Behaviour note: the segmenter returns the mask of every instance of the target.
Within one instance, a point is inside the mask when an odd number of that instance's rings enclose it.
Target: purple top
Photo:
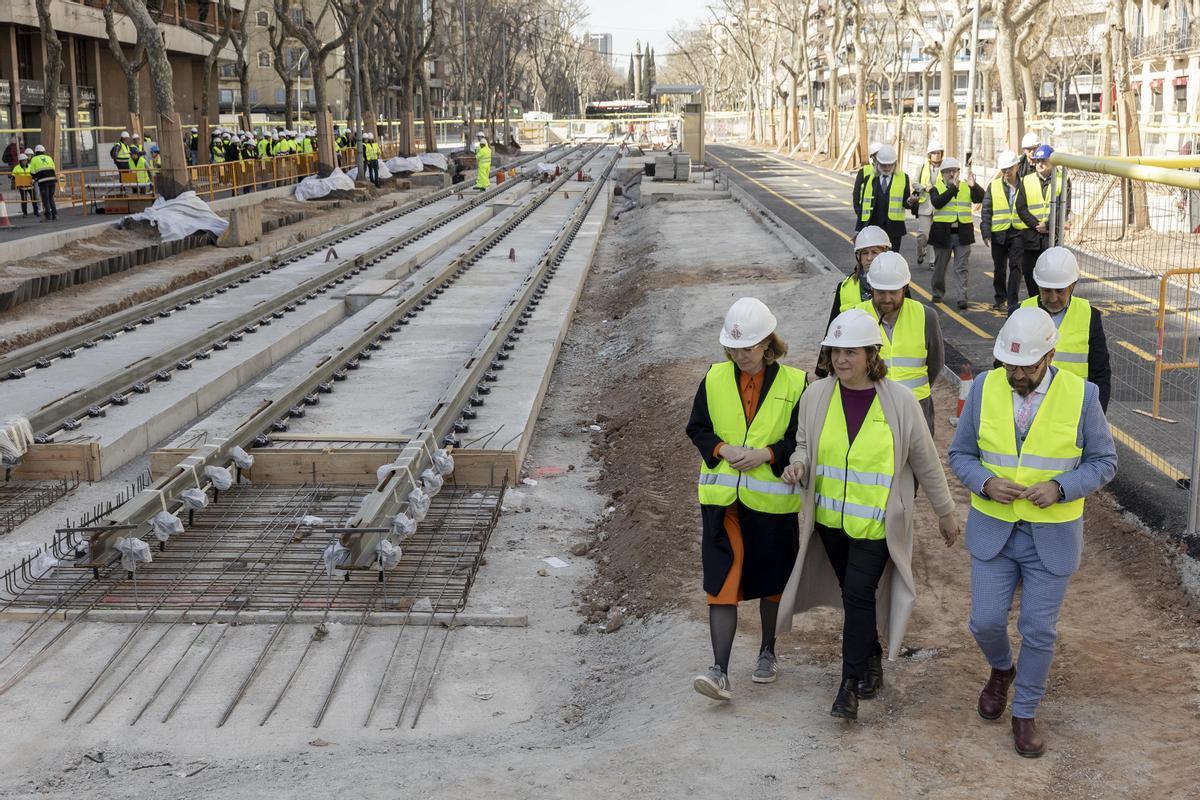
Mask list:
[[[876,396],[876,390],[873,386],[866,389],[855,390],[846,388],[839,383],[844,415],[847,423],[848,440],[852,444],[860,429],[868,411]]]

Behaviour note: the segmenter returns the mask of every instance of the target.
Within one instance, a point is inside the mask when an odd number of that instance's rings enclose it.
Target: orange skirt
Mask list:
[[[744,600],[741,584],[741,576],[744,559],[744,544],[742,540],[740,522],[735,503],[727,508],[724,518],[724,529],[729,540],[733,554],[733,561],[720,592],[716,595],[706,593],[707,605],[734,605]],[[775,603],[781,602],[781,594],[766,598]]]

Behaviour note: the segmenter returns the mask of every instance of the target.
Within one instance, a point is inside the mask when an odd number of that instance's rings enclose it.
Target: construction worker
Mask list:
[[[221,129],[218,128],[214,131],[210,145],[210,163],[215,164],[220,164],[225,161],[224,146],[224,141],[221,134]]]
[[[887,232],[894,251],[898,252],[906,230],[905,219],[906,209],[916,209],[920,198],[912,189],[907,174],[897,169],[897,154],[894,147],[886,144],[881,146],[875,157],[877,167],[872,179],[865,182],[855,230],[859,230],[868,225],[876,225]]]
[[[865,184],[873,178],[877,171],[875,158],[882,144],[877,142],[871,142],[868,146],[868,162],[861,167],[856,174],[852,194],[852,203],[856,218],[861,214],[862,195],[865,190]]]
[[[984,201],[984,189],[977,184],[973,172],[968,172],[965,182],[960,179],[961,166],[956,158],[948,157],[940,161],[937,181],[930,190],[930,202],[933,209],[928,241],[934,247],[935,257],[931,288],[932,302],[941,302],[945,293],[946,271],[952,256],[958,287],[957,308],[967,309],[968,262],[974,238],[972,204]]]
[[[1033,173],[1035,169],[1033,162],[1033,155],[1037,148],[1041,145],[1040,138],[1036,133],[1028,132],[1023,137],[1021,141],[1021,146],[1023,153],[1018,171],[1018,178],[1023,179],[1025,175]]]
[[[379,178],[379,169],[380,147],[374,140],[374,134],[368,132],[363,134],[364,141],[363,145],[364,151],[364,158],[369,179],[377,189],[380,185]]]
[[[778,601],[798,552],[800,491],[779,479],[796,446],[797,405],[806,389],[807,377],[803,371],[779,364],[788,348],[776,332],[777,320],[763,302],[746,296],[736,301],[727,312],[719,339],[726,357],[710,367],[697,390],[686,432],[701,456],[698,492],[702,519],[701,557],[714,662],[707,672],[694,678],[693,689],[714,700],[730,700],[729,662],[737,626],[738,602],[758,598],[762,635],[752,682],[773,684],[778,676],[774,629],[778,614]]]
[[[140,149],[134,148],[131,152],[131,159],[129,167],[134,182],[138,186],[133,190],[140,193],[146,192],[150,183],[150,178],[149,165],[145,155]]]
[[[1060,208],[1066,209],[1069,214],[1071,187],[1066,181],[1063,171],[1055,169],[1048,161],[1054,150],[1048,145],[1042,144],[1033,153],[1034,172],[1024,176],[1018,184],[1015,202],[1015,211],[1027,228],[1022,235],[1025,247],[1022,268],[1029,297],[1037,296],[1037,287],[1033,277],[1033,272],[1037,259],[1049,246],[1052,204],[1061,201]],[[1053,187],[1051,180],[1057,171]]]
[[[908,387],[918,400],[926,419],[929,430],[933,431],[934,415],[931,388],[944,366],[944,345],[937,314],[918,301],[905,297],[905,291],[911,281],[911,273],[906,259],[897,252],[884,252],[872,262],[869,276],[873,297],[857,306],[877,319],[882,335],[881,356],[888,367],[887,378]]]
[[[871,286],[867,276],[870,265],[877,256],[891,249],[891,241],[884,230],[876,226],[866,226],[856,234],[854,243],[855,267],[851,274],[840,282],[835,292],[829,320],[831,322],[840,314],[871,298]]]
[[[1011,718],[1015,750],[1024,757],[1038,757],[1045,751],[1044,741],[1036,726],[1035,715],[1044,694],[1054,652],[1057,619],[1071,576],[1079,567],[1083,546],[1084,498],[1109,482],[1117,471],[1117,455],[1108,424],[1098,398],[1098,388],[1073,373],[1053,366],[1059,333],[1048,313],[1037,307],[1020,307],[1009,317],[997,337],[992,354],[1003,364],[973,382],[949,450],[949,465],[972,495],[965,540],[971,559],[972,602],[969,627],[992,670],[979,698],[976,711],[986,720],[999,720],[1008,704],[1009,687],[1016,683]],[[1014,663],[1007,629],[1016,586],[1021,585],[1021,598],[1017,624],[1022,640],[1019,662]]]
[[[110,155],[116,167],[121,175],[121,179],[124,179],[124,173],[129,169],[129,165],[131,158],[131,139],[128,131],[122,131],[119,140],[114,144],[110,150]]]
[[[187,162],[190,166],[198,163],[199,136],[199,132],[198,128],[193,126],[185,139]]]
[[[482,131],[477,134],[477,139],[475,151],[477,170],[477,177],[475,185],[476,190],[485,190],[489,188],[492,153],[485,136]]]
[[[38,144],[34,149],[34,155],[30,161],[29,168],[40,192],[44,216],[43,223],[57,219],[57,209],[54,196],[56,188],[57,179],[55,163],[42,144]]]
[[[780,478],[789,485],[805,483],[804,510],[799,552],[780,600],[777,632],[790,631],[793,614],[818,606],[843,606],[841,678],[830,715],[856,721],[859,699],[873,699],[883,687],[882,654],[877,625],[876,597],[889,601],[887,638],[890,658],[897,658],[917,592],[912,569],[914,498],[918,479],[940,521],[940,531],[948,547],[960,534],[955,507],[934,442],[912,393],[886,379],[888,370],[881,353],[882,337],[874,318],[857,307],[837,316],[826,331],[819,360],[831,377],[813,383],[803,395],[797,413],[796,446]]]
[[[304,135],[301,142],[301,153],[308,154],[314,152],[314,143],[313,138],[315,134],[311,131],[307,131]]]
[[[942,163],[944,158],[944,148],[937,139],[930,141],[927,148],[927,157],[921,166],[914,189],[918,192],[920,201],[917,209],[918,223],[917,250],[917,264],[921,265],[926,261],[930,229],[932,222],[933,208],[930,202],[930,190],[938,182]]]
[[[150,153],[151,153],[149,165],[152,172],[156,172],[161,170],[162,164],[160,147],[156,144],[152,144],[150,148]]]
[[[22,216],[28,216],[27,201],[31,201],[34,217],[39,216],[39,206],[38,191],[35,186],[29,164],[29,157],[24,153],[20,153],[17,157],[17,164],[12,167],[10,180],[11,187],[19,191]]]
[[[1067,371],[1084,378],[1098,387],[1101,408],[1106,412],[1111,392],[1111,374],[1109,354],[1100,311],[1083,298],[1073,296],[1080,274],[1075,254],[1064,246],[1050,247],[1038,257],[1034,271],[1035,280],[1038,286],[1038,295],[1023,302],[1022,307],[1039,307],[1048,313],[1058,329],[1058,338],[1052,363],[1055,368]]]
[[[983,243],[991,249],[993,268],[994,309],[1005,309],[1009,315],[1018,307],[1025,248],[1024,232],[1027,224],[1016,214],[1016,197],[1019,185],[1018,177],[1020,158],[1014,151],[1006,150],[997,155],[999,175],[991,181],[984,197],[981,214],[981,236]]]

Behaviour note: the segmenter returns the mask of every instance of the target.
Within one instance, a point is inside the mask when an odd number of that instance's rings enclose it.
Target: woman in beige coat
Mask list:
[[[820,605],[844,607],[842,679],[830,715],[856,720],[859,698],[873,698],[882,686],[882,653],[878,636],[879,625],[886,627],[890,658],[896,658],[916,596],[911,564],[916,477],[940,519],[940,531],[948,547],[957,539],[959,528],[946,478],[920,406],[908,388],[886,379],[887,366],[878,355],[882,341],[877,321],[857,307],[839,315],[830,324],[819,362],[831,375],[810,385],[800,400],[795,449],[781,478],[804,487],[800,550],[780,602],[777,633],[792,629],[792,615]]]

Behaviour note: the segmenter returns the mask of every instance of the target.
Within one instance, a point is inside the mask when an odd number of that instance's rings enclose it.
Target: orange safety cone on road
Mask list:
[[[973,374],[969,365],[965,365],[960,373],[960,381],[959,394],[957,402],[956,418],[961,416],[965,403],[973,383]]]
[[[8,214],[6,204],[2,196],[0,196],[0,227],[10,227],[11,225]]]

